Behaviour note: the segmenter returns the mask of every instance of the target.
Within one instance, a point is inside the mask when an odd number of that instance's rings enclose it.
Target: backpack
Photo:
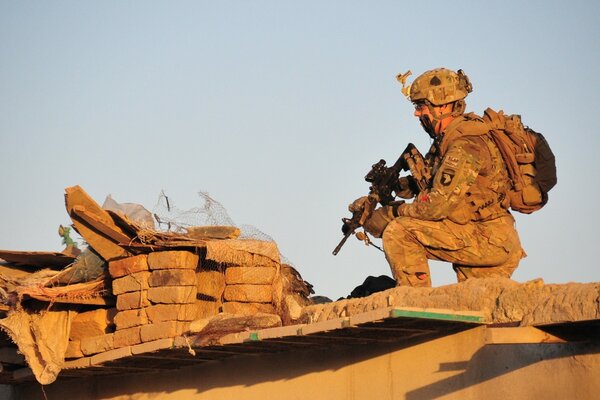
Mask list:
[[[548,192],[557,184],[555,157],[543,135],[523,125],[520,115],[506,115],[501,109],[498,113],[488,107],[484,112],[483,120],[489,125],[492,138],[499,150],[505,163],[512,186],[508,194],[510,202],[510,207],[514,210],[522,213],[529,214],[542,208],[548,202]]]

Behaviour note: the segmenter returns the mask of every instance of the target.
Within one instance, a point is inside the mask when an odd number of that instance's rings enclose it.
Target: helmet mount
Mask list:
[[[396,79],[402,84],[402,93],[413,103],[427,100],[431,105],[438,106],[451,103],[460,100],[464,100],[472,90],[472,86],[466,74],[460,68],[457,72],[444,68],[438,68],[426,72],[417,77],[411,84],[407,85],[407,78],[411,75],[411,71],[397,75]]]
[[[467,105],[464,100],[472,90],[472,86],[466,74],[460,68],[457,72],[444,68],[438,68],[426,72],[417,77],[411,84],[407,84],[407,78],[411,75],[411,71],[397,75],[396,79],[402,84],[402,93],[413,103],[426,105],[429,111],[428,115],[423,115],[419,117],[422,127],[433,139],[436,135],[436,127],[440,125],[442,120],[451,116],[455,117],[463,114]],[[451,103],[451,111],[447,111],[441,112],[440,107]]]

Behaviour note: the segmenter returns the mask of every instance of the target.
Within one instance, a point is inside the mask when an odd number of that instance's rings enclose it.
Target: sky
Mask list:
[[[410,69],[414,75],[439,67],[464,70],[475,88],[467,99],[467,110],[481,114],[486,106],[521,115],[525,124],[544,134],[557,157],[558,181],[545,208],[531,215],[515,215],[526,257],[512,278],[521,282],[541,278],[548,283],[600,281],[596,252],[600,217],[596,204],[600,196],[598,114],[600,107],[600,3],[591,1],[419,2],[389,1],[14,1],[0,0],[0,219],[0,249],[60,252],[62,248],[57,226],[70,224],[63,198],[64,188],[80,184],[100,205],[109,193],[116,201],[137,203],[153,211],[163,190],[176,207],[183,210],[201,206],[200,190],[220,202],[236,225],[250,224],[274,239],[284,255],[319,294],[333,299],[347,295],[369,275],[391,274],[383,254],[351,237],[336,257],[331,253],[341,238],[341,217],[348,217],[347,205],[369,191],[363,177],[381,157],[392,164],[410,141],[425,153],[430,143],[394,77]],[[436,262],[431,264],[434,287],[456,281],[450,265]]]

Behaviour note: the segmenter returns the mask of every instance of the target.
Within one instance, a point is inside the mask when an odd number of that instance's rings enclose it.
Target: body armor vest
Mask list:
[[[448,218],[454,222],[464,224],[470,221],[488,221],[506,215],[510,204],[507,194],[510,187],[510,182],[504,161],[500,152],[490,136],[487,124],[474,114],[468,114],[460,117],[456,124],[452,123],[449,128],[440,139],[435,141],[425,159],[433,174],[435,175],[449,146],[458,139],[465,139],[482,149],[480,160],[481,165],[478,175],[461,202],[455,206]]]

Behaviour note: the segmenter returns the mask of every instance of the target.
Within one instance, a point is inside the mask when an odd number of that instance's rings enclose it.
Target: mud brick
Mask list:
[[[163,251],[159,252],[153,252],[148,255],[148,264],[151,270],[162,269],[193,269],[195,270],[198,264],[199,258],[196,254],[186,251]]]
[[[264,256],[259,254],[253,254],[253,257],[251,265],[259,267],[265,267],[278,268],[280,264],[269,257]]]
[[[134,327],[115,331],[113,335],[113,342],[114,348],[118,348],[122,347],[129,346],[141,343],[141,326]]]
[[[196,274],[195,270],[187,269],[164,269],[162,270],[158,270],[152,271],[148,281],[150,287],[175,286],[196,286]]]
[[[194,303],[196,299],[196,286],[165,286],[162,287],[149,288],[147,297],[152,303],[173,304]]]
[[[110,350],[114,348],[114,333],[108,334],[82,339],[81,344],[81,349],[84,355],[89,355],[96,354]]]
[[[114,295],[118,295],[129,292],[145,290],[149,288],[148,283],[148,279],[150,275],[150,271],[143,271],[128,275],[118,279],[114,279],[112,283],[112,291]]]
[[[196,319],[208,318],[217,315],[220,311],[221,313],[222,303],[221,301],[213,301],[197,300],[194,305],[197,309],[196,314]]]
[[[131,351],[133,355],[135,355],[154,352],[165,349],[169,349],[173,347],[174,340],[169,338],[170,339],[161,339],[144,343],[137,345],[131,347]]]
[[[273,289],[272,285],[257,285],[242,284],[238,285],[227,285],[224,292],[224,299],[227,301],[251,302],[262,303],[268,303],[272,301]]]
[[[125,346],[122,348],[117,348],[106,352],[100,353],[91,357],[90,358],[90,362],[91,366],[100,365],[104,363],[116,360],[123,358],[130,357],[132,354],[130,346]]]
[[[116,314],[114,319],[117,330],[119,330],[141,325],[147,324],[148,320],[145,309],[133,309],[121,311]]]
[[[156,340],[160,339],[171,338],[175,337],[179,335],[185,330],[189,323],[180,322],[176,321],[166,321],[153,324],[146,325],[141,328],[141,337],[143,342],[147,342]]]
[[[107,317],[109,324],[109,331],[111,327],[114,327],[114,318],[116,315],[117,311],[116,306],[108,309],[107,310]]]
[[[109,272],[112,278],[117,278],[125,276],[134,273],[148,270],[148,263],[146,255],[139,255],[109,262]]]
[[[65,361],[64,366],[63,364],[63,369],[79,369],[86,368],[90,366],[91,366],[91,357],[81,357],[83,358],[74,359]]]
[[[210,297],[216,299],[220,299],[222,296],[226,285],[224,273],[217,271],[201,271],[196,273],[197,285],[197,290],[199,294]]]
[[[178,335],[185,334],[183,333],[189,332],[189,330],[191,323],[190,321],[178,321],[178,328],[177,326],[178,331]]]
[[[68,342],[67,348],[65,354],[65,358],[80,358],[84,356],[81,349],[81,341],[79,340],[73,340]]]
[[[137,309],[149,306],[150,302],[148,300],[148,291],[140,291],[121,294],[117,296],[117,302],[116,306],[119,311],[134,309]]]
[[[223,312],[232,314],[253,315],[257,313],[267,313],[271,314],[275,313],[275,310],[273,304],[267,303],[254,303],[232,302],[224,302],[223,305]]]
[[[178,335],[177,328],[177,321],[167,321],[151,324],[146,325],[141,328],[141,334],[142,342],[147,342],[155,340],[174,337]]]
[[[177,320],[180,321],[191,321],[197,318],[197,308],[194,302],[190,304],[184,304],[179,306],[179,311],[177,316]]]
[[[191,321],[197,318],[197,308],[195,304],[160,304],[152,306],[145,309],[149,321],[154,324],[166,321]]]
[[[105,334],[109,325],[112,324],[112,312],[106,309],[97,309],[95,310],[79,313],[73,320],[71,324],[70,338],[73,340],[80,340],[83,338]]]
[[[226,284],[271,284],[273,281],[277,271],[277,268],[265,267],[245,267],[228,267],[225,272],[225,280]]]

